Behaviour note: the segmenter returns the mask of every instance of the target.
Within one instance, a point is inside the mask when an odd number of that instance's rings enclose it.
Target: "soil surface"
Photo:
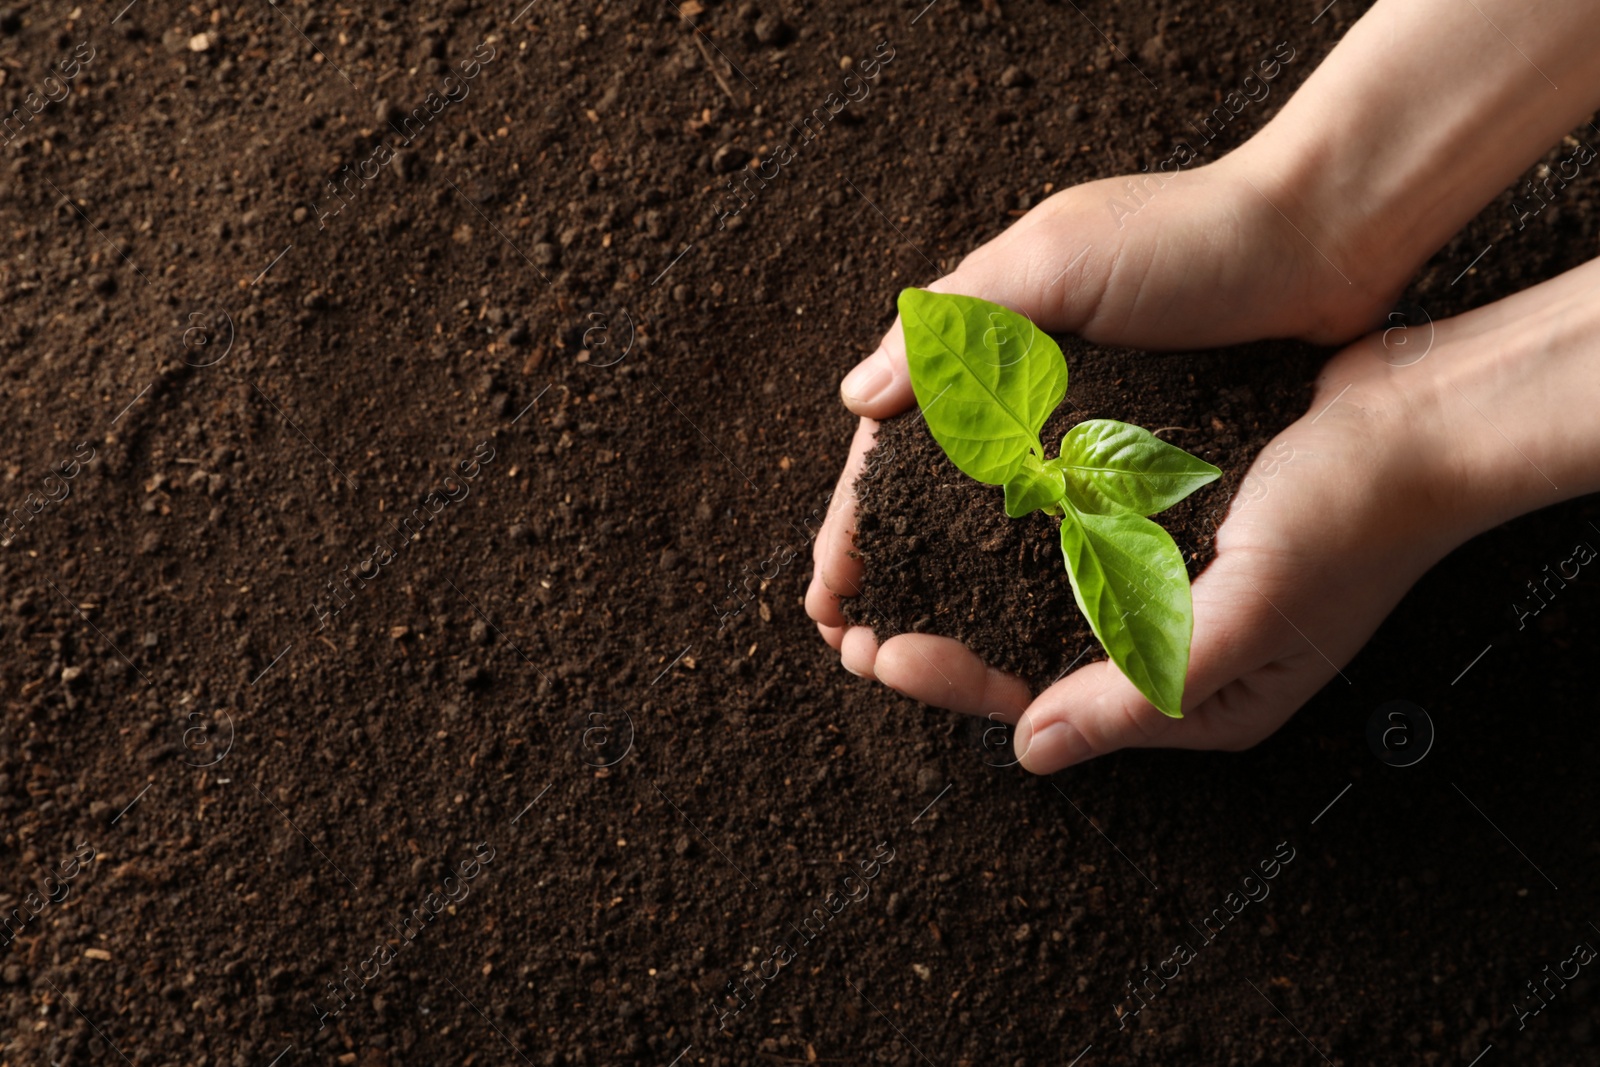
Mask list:
[[[1075,602],[1061,555],[1058,519],[1038,512],[1014,521],[1005,515],[1003,492],[969,479],[951,463],[915,412],[885,422],[857,487],[858,548],[864,564],[862,595],[844,603],[848,618],[873,628],[880,640],[905,632],[930,632],[959,639],[991,665],[1019,675],[1037,691],[1073,669],[1106,657]],[[1314,374],[1330,352],[1292,343],[1266,343],[1204,353],[1162,354],[1099,347],[1068,336],[1059,340],[1069,368],[1068,399],[1047,422],[1043,438],[1051,455],[1069,428],[1087,419],[1114,419],[1139,425],[1223,470],[1223,475],[1155,518],[1176,541],[1193,579],[1214,558],[1214,535],[1255,458],[1275,435],[1306,411]]]
[[[1586,970],[1521,1027],[1528,982],[1596,935],[1600,832],[1589,650],[1600,640],[1600,582],[1576,581],[1521,632],[1508,606],[1600,516],[1595,500],[1575,501],[1477,538],[1423,580],[1345,674],[1270,741],[1244,755],[1130,752],[1050,780],[1029,779],[974,723],[922,708],[843,672],[802,611],[812,536],[850,439],[836,384],[888,325],[900,287],[927,282],[1057,187],[1158,163],[1281,41],[1296,51],[1267,100],[1245,108],[1201,154],[1212,159],[1256,130],[1349,28],[1363,4],[1191,3],[634,3],[62,4],[14,0],[0,14],[2,134],[0,489],[7,526],[0,561],[0,1065],[865,1064],[1469,1064],[1594,1062],[1596,989]],[[1409,296],[1436,319],[1540,281],[1595,254],[1594,172],[1518,230],[1505,193],[1420,272]],[[1439,732],[1423,763],[1388,767],[1366,745],[1368,720],[1396,697],[1423,705]],[[1188,939],[1196,957],[1124,1027],[1129,984]],[[1266,862],[1272,890],[1207,941],[1204,919]],[[741,163],[789,139],[794,154],[770,182],[730,201]],[[813,117],[874,54],[893,59],[831,122]],[[1260,391],[1224,418],[1238,430],[1276,417]]]

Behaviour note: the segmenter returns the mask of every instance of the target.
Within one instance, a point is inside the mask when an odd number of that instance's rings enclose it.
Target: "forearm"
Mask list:
[[[1452,516],[1453,543],[1518,516],[1563,500],[1600,491],[1600,266],[1598,259],[1533,288],[1431,327],[1411,327],[1406,344],[1431,345],[1418,363],[1386,370],[1387,385],[1414,424],[1414,496],[1427,496]],[[1363,344],[1382,344],[1374,337]]]
[[[1549,0],[1536,5],[1510,0],[1380,0],[1351,30],[1270,123],[1238,153],[1254,173],[1273,176],[1262,190],[1344,274],[1361,285],[1364,275],[1389,263],[1404,275],[1411,272],[1563,135],[1586,121],[1600,103],[1600,14],[1588,0]]]

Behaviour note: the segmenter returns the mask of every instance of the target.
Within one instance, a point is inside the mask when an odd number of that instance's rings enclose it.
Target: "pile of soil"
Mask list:
[[[0,115],[39,92],[1,146],[0,514],[19,518],[0,554],[0,918],[0,1065],[467,1065],[1034,1064],[1119,1064],[1414,1063],[1564,1065],[1594,1060],[1594,986],[1574,982],[1522,1031],[1525,982],[1587,935],[1600,868],[1591,685],[1580,652],[1600,642],[1600,589],[1575,582],[1526,631],[1504,635],[1507,604],[1600,510],[1581,500],[1480,537],[1426,577],[1333,688],[1256,751],[1237,755],[1131,752],[1043,782],[1019,772],[968,723],[846,675],[802,611],[813,535],[855,423],[837,402],[837,381],[889,326],[900,287],[929,281],[1056,187],[1156,164],[1283,40],[1297,51],[1265,101],[1249,104],[1207,148],[1211,159],[1259,127],[1339,39],[1364,6],[1176,2],[590,3],[58,5],[12,0],[0,14]],[[1587,169],[1519,234],[1505,194],[1422,271],[1410,296],[1438,318],[1543,279],[1594,254],[1596,174]],[[1128,987],[1286,841],[1297,857],[1134,1021],[1118,1026]],[[1364,742],[1371,711],[1393,697],[1416,699],[1440,724],[1432,755],[1404,772],[1377,762]],[[722,223],[742,155],[763,159],[809,117],[816,135]],[[894,58],[830,123],[828,99],[887,39]],[[1240,399],[1225,423],[1271,422]]]
[[[932,632],[960,640],[995,667],[1017,674],[1038,691],[1073,669],[1106,657],[1074,601],[1059,545],[1059,519],[1037,512],[1015,521],[1005,515],[1002,492],[965,476],[950,462],[915,411],[883,423],[865,475],[856,482],[858,525],[856,546],[865,566],[861,596],[843,602],[847,618],[872,628],[880,640],[905,632]],[[1224,475],[1155,518],[1175,540],[1193,579],[1214,558],[1214,536],[1240,483],[1263,446],[1307,410],[1314,375],[1329,351],[1283,341],[1198,353],[1158,354],[1096,346],[1075,337],[1058,338],[1071,373],[1067,402],[1048,420],[1042,438],[1052,453],[1063,435],[1079,421],[1106,418],[1137,424],[1221,469]]]

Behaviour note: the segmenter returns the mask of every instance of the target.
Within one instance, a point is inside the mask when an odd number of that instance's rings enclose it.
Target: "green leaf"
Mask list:
[[[1073,427],[1063,439],[1059,458],[1045,465],[1060,469],[1066,477],[1067,496],[1079,510],[1104,515],[1124,510],[1147,516],[1163,511],[1222,474],[1218,468],[1158,438],[1143,428],[1104,419],[1084,421]]]
[[[1005,483],[1005,511],[1010,518],[1020,518],[1034,511],[1050,508],[1064,498],[1064,478],[1060,471],[1051,469],[1040,462],[1037,457],[1030,454],[1024,458],[1024,464],[1011,479]]]
[[[1192,595],[1180,551],[1165,530],[1147,518],[1125,511],[1102,515],[1077,513],[1069,508],[1061,529],[1061,545],[1076,602],[1113,662],[1152,704],[1168,716],[1179,718],[1193,626]]]
[[[1021,470],[1030,452],[1042,461],[1045,455],[1039,435],[1045,421],[1065,397],[1068,370],[1059,346],[1024,316],[986,300],[906,288],[898,299],[913,389],[932,435],[957,467],[972,478],[991,485],[1005,485]]]

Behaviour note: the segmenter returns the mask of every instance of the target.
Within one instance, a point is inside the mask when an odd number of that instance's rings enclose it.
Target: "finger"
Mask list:
[[[829,626],[818,622],[818,629],[826,643],[835,651],[840,651],[842,640],[847,628],[843,626]]]
[[[955,639],[926,634],[902,634],[887,639],[877,651],[875,670],[878,680],[918,702],[974,715],[989,716],[1013,724],[1031,700],[1031,692],[1020,678],[988,667],[977,655]]]
[[[1021,766],[1035,774],[1046,774],[1124,748],[1176,742],[1171,736],[1175,729],[1193,728],[1192,719],[1172,720],[1150,705],[1112,663],[1105,661],[1084,666],[1043,692],[1019,720],[1012,743]]]
[[[841,398],[847,408],[858,415],[881,420],[891,417],[911,407],[914,400],[909,377],[899,316],[876,350],[852,369],[840,383]]]
[[[827,587],[818,571],[814,571],[812,579],[808,587],[805,598],[805,609],[807,614],[824,632],[824,637],[829,630],[842,630],[847,624],[841,609],[840,598]],[[838,648],[838,641],[830,641],[834,648]]]
[[[872,630],[862,626],[852,626],[847,629],[842,637],[840,651],[841,664],[849,671],[859,677],[875,679],[874,665],[878,650],[878,645]]]
[[[864,418],[856,430],[847,460],[829,504],[829,511],[813,549],[816,575],[820,575],[827,589],[837,596],[855,596],[859,592],[862,572],[862,562],[853,553],[856,516],[856,499],[855,482],[866,465],[868,453],[873,445],[878,423]]]
[[[1184,719],[1173,719],[1158,711],[1109,660],[1076,670],[1041,694],[1022,716],[1013,739],[1020,763],[1031,772],[1045,774],[1128,747],[1234,749],[1249,746],[1269,734],[1299,703],[1281,706],[1291,688],[1284,676],[1256,677],[1264,666],[1298,650],[1286,643],[1283,622],[1257,583],[1265,580],[1259,556],[1246,552],[1222,553],[1193,585],[1194,633],[1184,691]]]

